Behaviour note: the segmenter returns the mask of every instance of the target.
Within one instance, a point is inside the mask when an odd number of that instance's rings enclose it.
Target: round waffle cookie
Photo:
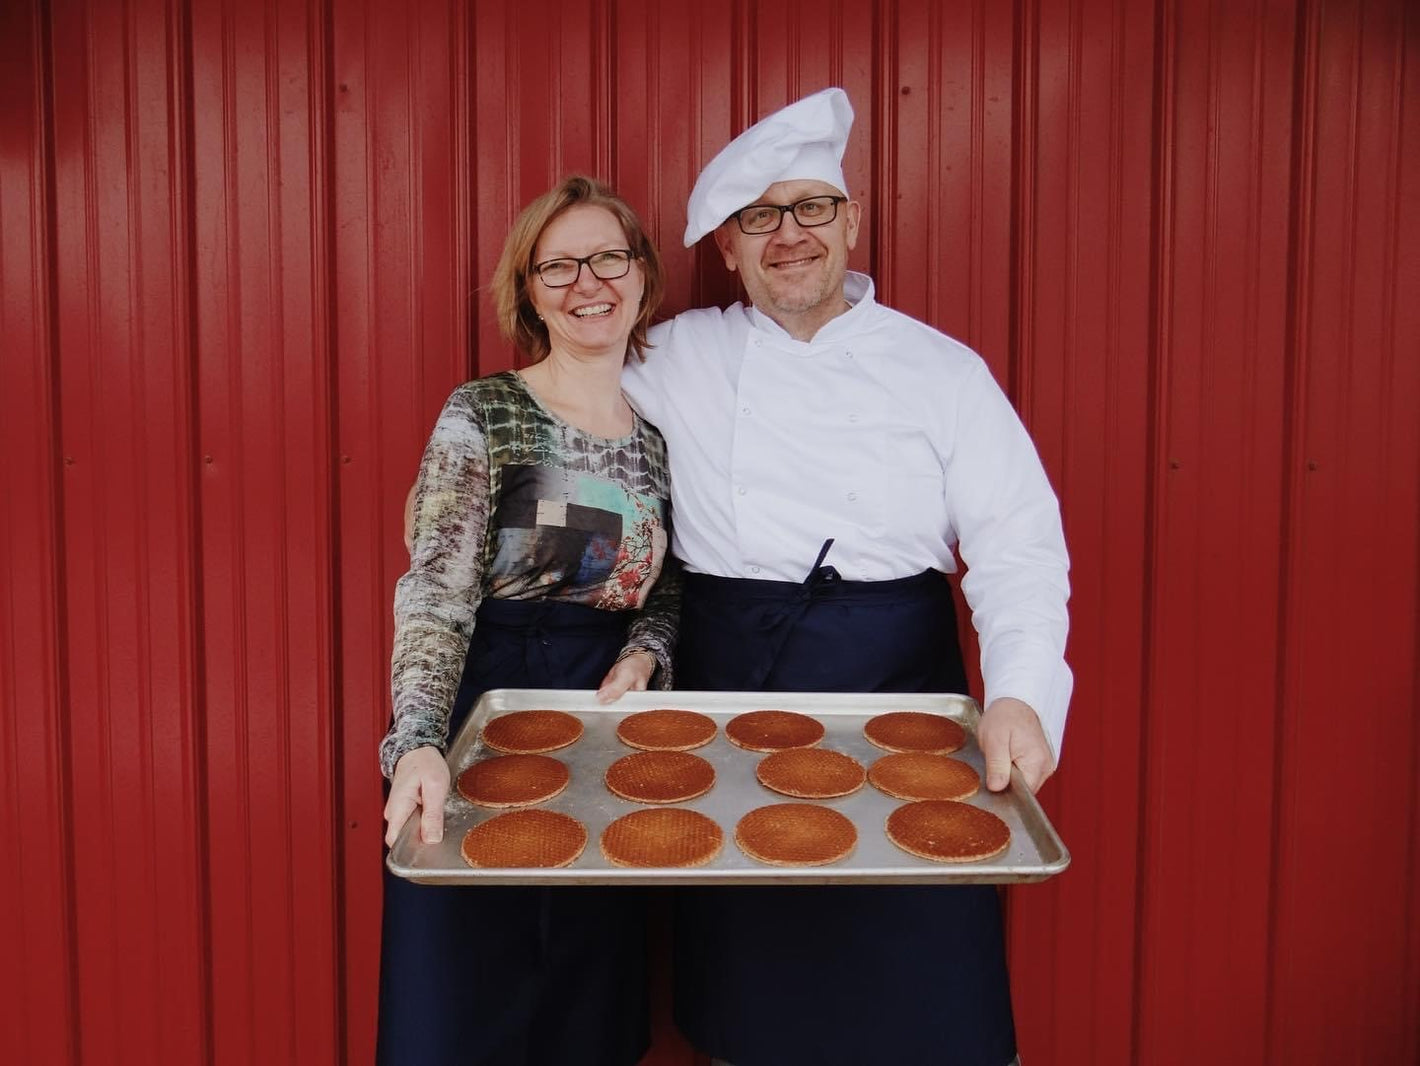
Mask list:
[[[459,775],[457,785],[459,793],[472,802],[485,807],[515,807],[538,803],[557,795],[564,790],[570,779],[568,767],[557,759],[542,755],[502,755],[474,763]]]
[[[672,709],[654,709],[626,716],[617,726],[616,735],[624,743],[637,749],[681,751],[700,747],[708,743],[714,738],[717,728],[714,720],[705,715],[693,711]]]
[[[848,795],[862,786],[866,777],[864,769],[857,761],[846,755],[822,748],[812,747],[786,749],[766,756],[758,763],[755,776],[767,788],[786,795],[805,798],[828,798]]]
[[[735,842],[744,853],[763,863],[782,866],[823,865],[841,860],[853,850],[857,839],[856,829],[846,816],[830,808],[804,803],[783,803],[756,808],[741,818],[735,829]]]
[[[502,715],[489,721],[483,728],[483,740],[490,747],[500,752],[512,754],[536,754],[552,751],[571,745],[582,736],[583,725],[574,715],[552,710],[525,710]]]
[[[958,723],[942,715],[910,711],[901,711],[878,715],[868,721],[864,727],[864,736],[877,747],[896,752],[922,752],[944,754],[955,751],[964,746],[966,739],[965,731]]]
[[[724,833],[717,824],[703,814],[683,808],[655,808],[634,811],[613,821],[602,834],[599,847],[606,859],[614,865],[624,867],[693,867],[705,865],[721,851]]]
[[[969,862],[989,858],[1005,850],[1010,843],[1010,830],[1002,820],[989,812],[965,803],[948,800],[927,800],[907,804],[894,810],[886,819],[886,834],[895,845],[912,854],[938,862]]]
[[[874,762],[867,771],[867,780],[880,791],[892,797],[908,800],[963,800],[976,793],[980,786],[980,777],[973,768],[960,760],[932,753],[912,752],[885,755]]]
[[[605,784],[610,791],[623,798],[642,803],[673,803],[692,799],[709,791],[715,780],[715,772],[711,764],[701,757],[679,751],[644,751],[622,757],[611,764],[605,774]]]
[[[465,834],[461,850],[465,861],[471,866],[482,868],[554,868],[568,866],[581,854],[587,841],[587,833],[583,824],[568,815],[551,811],[531,809],[500,814],[474,827]]]
[[[815,719],[799,713],[781,710],[757,710],[738,715],[726,724],[725,733],[728,740],[739,747],[750,750],[768,752],[815,745],[823,738],[825,730],[823,725]]]

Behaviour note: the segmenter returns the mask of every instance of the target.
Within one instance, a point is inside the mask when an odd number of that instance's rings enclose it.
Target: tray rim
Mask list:
[[[902,865],[728,868],[711,865],[692,868],[622,868],[603,863],[596,845],[600,830],[589,829],[584,857],[590,854],[598,865],[543,869],[488,869],[469,867],[463,860],[453,833],[446,832],[444,842],[430,846],[414,842],[419,823],[417,810],[401,828],[394,845],[386,851],[385,864],[392,874],[415,883],[446,885],[501,885],[618,884],[637,885],[980,884],[1038,883],[1062,873],[1071,864],[1071,853],[1014,766],[1009,789],[992,801],[1013,803],[1041,861],[1006,865],[988,860],[978,863],[936,864],[902,853]],[[619,716],[657,707],[685,707],[716,717],[770,706],[828,717],[882,713],[894,709],[918,709],[957,718],[969,733],[969,748],[974,745],[981,707],[971,696],[957,693],[840,693],[677,690],[628,693],[615,703],[598,704],[593,690],[499,688],[483,692],[445,753],[452,784],[445,814],[463,817],[471,807],[452,786],[458,772],[479,754],[482,722],[489,717],[522,709],[547,708],[600,716]],[[452,850],[452,862],[438,865],[417,864],[422,849]],[[732,830],[726,829],[725,849],[734,849]]]

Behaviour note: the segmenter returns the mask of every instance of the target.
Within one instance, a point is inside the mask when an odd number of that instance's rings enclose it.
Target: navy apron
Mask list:
[[[739,1066],[1006,1066],[1016,1053],[998,892],[994,886],[736,886],[679,889],[675,900],[676,1023],[699,1050]],[[843,581],[822,554],[803,584],[685,574],[676,681],[685,689],[794,691],[965,692],[966,688],[950,584],[935,570],[905,579],[876,582]]]
[[[629,1066],[639,1060],[649,1043],[643,892],[623,886],[419,886],[385,871],[377,1062],[383,1066]],[[597,688],[623,645],[631,614],[549,601],[485,600],[480,607],[460,689],[451,715],[451,739],[482,691],[500,687]]]

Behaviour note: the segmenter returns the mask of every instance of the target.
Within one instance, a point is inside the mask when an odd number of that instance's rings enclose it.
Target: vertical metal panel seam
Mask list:
[[[1351,58],[1347,123],[1346,184],[1349,194],[1346,199],[1343,231],[1346,235],[1343,261],[1345,265],[1343,273],[1348,280],[1342,293],[1343,305],[1339,320],[1349,326],[1342,331],[1343,359],[1348,372],[1343,377],[1349,395],[1354,375],[1349,372],[1355,365],[1355,334],[1350,325],[1354,320],[1358,234],[1356,228],[1360,182],[1358,177],[1361,143],[1360,116],[1362,108],[1361,79],[1364,4],[1358,2],[1354,8],[1354,53]],[[1344,464],[1340,469],[1349,470],[1351,464],[1346,443],[1350,435],[1343,424],[1336,438],[1343,454],[1337,456],[1336,462]],[[1351,406],[1349,402],[1344,405],[1349,412]]]
[[[616,156],[614,149],[617,110],[613,102],[618,98],[615,91],[616,67],[612,54],[615,37],[615,9],[605,0],[592,0],[590,16],[592,24],[589,71],[592,82],[588,92],[592,105],[592,145],[594,176],[609,183],[614,189],[620,188],[620,175],[613,172]]]
[[[519,113],[521,104],[517,81],[518,57],[518,38],[513,18],[505,18],[503,22],[504,35],[503,48],[505,60],[512,58],[513,62],[505,62],[503,68],[504,79],[503,98],[504,129],[507,139],[507,153],[504,161],[505,175],[505,195],[507,199],[504,205],[505,217],[511,218],[519,197],[517,177],[520,169],[518,163],[521,153],[520,131],[522,126]],[[497,243],[494,237],[489,243]]]
[[[969,260],[972,265],[967,313],[967,328],[970,346],[980,350],[986,321],[984,267],[980,264],[985,250],[986,187],[986,131],[989,123],[987,111],[990,100],[988,85],[988,61],[986,8],[992,5],[979,1],[972,8],[972,100],[969,153],[972,164],[970,178]],[[933,41],[940,39],[941,5],[929,6],[929,17],[934,23]],[[929,239],[940,240],[936,227],[929,229]],[[941,297],[937,286],[928,291],[934,296]],[[931,321],[941,321],[935,312]],[[940,51],[934,50],[934,56],[940,56]]]
[[[656,106],[659,97],[657,92],[648,90],[643,101],[640,120],[649,143],[646,202],[641,205],[642,224],[648,234],[652,232],[651,210],[662,203],[662,192],[664,188],[664,169],[660,163],[664,152],[661,130],[662,123],[657,120]],[[647,86],[659,87],[661,71],[660,59],[662,30],[659,5],[650,3],[645,16],[646,43],[643,58]],[[611,135],[612,144],[620,143],[619,109],[613,109],[612,121],[614,125]],[[616,176],[617,188],[621,186],[626,176],[618,172]],[[610,65],[614,75],[619,65],[613,61]],[[613,94],[613,99],[619,99],[620,92]],[[662,240],[657,248],[665,246]]]
[[[899,25],[897,0],[881,0],[875,27],[880,35],[874,53],[877,95],[874,105],[874,157],[878,162],[875,172],[877,210],[873,228],[874,239],[870,258],[879,300],[887,299],[893,291],[895,280],[894,258],[885,250],[897,224],[898,166],[896,141],[897,133],[898,33]]]
[[[1123,145],[1125,140],[1126,109],[1120,74],[1126,67],[1125,56],[1129,6],[1126,0],[1112,0],[1111,36],[1109,61],[1112,81],[1109,97],[1109,186],[1106,289],[1107,315],[1106,335],[1108,339],[1104,359],[1108,382],[1106,404],[1117,418],[1118,404],[1117,384],[1121,359],[1122,260],[1124,256],[1125,226],[1123,205],[1125,201]],[[1090,832],[1095,839],[1103,838],[1104,804],[1095,801],[1092,805],[1093,824]],[[1092,1010],[1088,1031],[1097,1044],[1102,1043],[1102,1010]],[[1114,455],[1107,448],[1103,455],[1102,484],[1110,484],[1114,467]],[[1098,927],[1105,925],[1101,911],[1102,895],[1097,889],[1094,894],[1094,916]],[[1091,950],[1091,972],[1099,972],[1099,947],[1097,939]],[[1143,795],[1142,770],[1136,766],[1135,797]],[[1104,582],[1100,582],[1100,603],[1105,602]],[[1108,528],[1107,514],[1101,514],[1101,527]]]
[[[831,24],[830,51],[828,59],[829,77],[829,84],[842,86],[846,79],[846,49],[844,33],[845,24],[843,0],[834,0]]]
[[[223,100],[222,129],[225,152],[221,167],[227,289],[224,312],[225,350],[232,354],[224,384],[229,405],[229,456],[222,457],[231,470],[230,487],[222,490],[238,495],[246,476],[242,432],[242,393],[240,375],[244,345],[239,312],[243,294],[240,255],[241,223],[238,200],[230,191],[242,189],[234,147],[238,141],[235,11],[227,8],[222,21],[222,84]],[[249,858],[255,853],[250,816],[252,805],[250,763],[249,686],[241,666],[248,658],[247,625],[239,591],[226,606],[231,612],[234,671],[232,696],[234,756],[234,775],[240,783],[237,807],[242,814],[241,853]],[[249,860],[244,862],[240,895],[245,907],[240,919],[246,932],[242,955],[245,983],[243,1005],[248,1013],[247,1034],[257,1033],[257,1020],[253,1015],[256,979],[252,868]],[[247,587],[247,563],[245,546],[237,524],[224,532],[230,544],[231,564],[237,590]],[[232,510],[240,515],[239,505]]]
[[[928,322],[941,322],[941,285],[940,278],[941,251],[939,198],[943,183],[941,137],[928,134],[925,138],[926,188],[922,203],[913,206],[921,213],[921,221],[926,233],[927,263],[927,287],[925,313]],[[927,55],[926,114],[931,118],[942,114],[942,48],[937,47],[942,35],[940,5],[930,4],[927,10]],[[968,74],[967,101],[969,138],[974,144],[979,118],[977,47],[979,42],[978,5],[972,2],[970,17],[970,43],[971,65]],[[973,218],[968,227],[967,259],[969,284],[975,287],[978,246],[975,239],[979,204],[974,180],[976,165],[973,161],[972,172],[968,177],[968,196]],[[887,97],[901,126],[902,87]],[[971,337],[971,315],[968,311],[968,336]]]
[[[324,740],[330,807],[328,884],[330,888],[327,922],[332,947],[328,976],[332,1007],[330,1043],[340,1061],[346,1061],[345,988],[342,978],[346,953],[341,931],[345,914],[344,847],[345,832],[344,775],[338,771],[343,735],[339,711],[342,682],[339,667],[341,621],[337,574],[339,543],[336,410],[338,395],[333,339],[335,322],[332,259],[331,189],[329,161],[333,158],[333,65],[330,60],[333,22],[323,0],[308,0],[306,5],[307,115],[310,126],[306,158],[311,215],[306,233],[310,249],[310,287],[315,306],[311,317],[314,415],[325,427],[315,438],[323,442],[324,528],[325,545],[323,574],[326,642],[319,671],[318,692],[325,692],[324,705],[315,709],[325,720],[319,724]],[[292,1039],[297,1047],[298,1026],[292,1026]]]
[[[1141,808],[1138,829],[1134,931],[1133,1009],[1130,1035],[1131,1057],[1136,1058],[1144,1037],[1143,994],[1146,984],[1146,912],[1149,898],[1148,851],[1154,814],[1149,798],[1152,701],[1155,685],[1156,604],[1159,570],[1158,531],[1162,523],[1163,492],[1160,482],[1160,462],[1167,407],[1164,393],[1170,352],[1171,307],[1169,297],[1172,280],[1173,223],[1173,138],[1176,85],[1176,0],[1159,0],[1155,9],[1153,133],[1151,152],[1153,203],[1151,211],[1148,403],[1147,418],[1144,556],[1142,561],[1140,734],[1139,771]]]
[[[175,67],[171,91],[177,113],[172,122],[178,144],[171,173],[174,214],[180,227],[177,254],[185,259],[184,288],[176,300],[182,317],[177,332],[187,349],[183,367],[187,413],[186,520],[189,566],[183,581],[191,630],[188,636],[192,656],[190,686],[190,757],[193,765],[194,813],[198,936],[203,961],[213,958],[209,824],[200,807],[201,797],[209,794],[207,712],[206,645],[204,627],[199,623],[204,615],[201,469],[200,384],[195,362],[200,358],[199,328],[196,295],[198,290],[196,202],[194,45],[190,7],[175,3],[170,28]],[[215,991],[211,964],[201,966],[199,1000],[202,1055],[209,1066],[215,1061]]]
[[[1037,176],[1039,172],[1040,23],[1042,15],[1039,0],[1016,0],[1014,35],[1013,105],[1012,170],[1014,187],[1010,233],[1012,271],[1008,299],[1010,304],[1008,334],[1007,379],[1003,387],[1014,400],[1018,394],[1017,386],[1026,351],[1035,345]]]
[[[424,68],[422,52],[423,39],[417,19],[411,19],[406,35],[405,68],[401,82],[405,92],[404,107],[406,119],[403,130],[408,174],[407,185],[409,202],[406,223],[410,268],[408,273],[405,306],[412,312],[408,325],[410,350],[418,355],[416,362],[422,365],[426,353],[422,314],[418,314],[425,286],[424,221],[425,212],[423,136],[425,132],[425,115],[421,106],[419,80]],[[372,458],[376,471],[384,468],[383,448],[380,455]],[[371,390],[377,394],[378,374],[370,374]],[[378,410],[377,396],[372,395],[372,410]]]
[[[282,197],[286,164],[281,137],[282,125],[280,17],[276,0],[267,0],[263,21],[264,174],[267,209],[266,276],[277,301],[267,311],[271,355],[268,384],[278,399],[278,425],[275,431],[285,445],[289,428],[283,383],[289,379],[286,311],[280,300],[285,290],[284,205]],[[279,829],[276,843],[287,878],[279,897],[282,908],[278,926],[289,936],[296,928],[296,846],[295,842],[293,761],[291,747],[290,579],[286,546],[290,544],[288,468],[282,463],[269,515],[276,530],[279,549],[273,554],[274,572],[269,575],[280,595],[270,619],[272,659],[265,665],[277,678],[281,694],[272,710],[279,742],[276,751],[267,753],[279,769],[276,776],[286,800],[274,822]],[[299,1018],[303,1012],[295,981],[285,981],[283,986],[288,1020]],[[298,1060],[297,1024],[284,1025],[287,1052],[293,1062]],[[295,940],[280,947],[288,954]]]
[[[1391,112],[1395,117],[1391,138],[1394,173],[1390,183],[1391,190],[1404,190],[1404,153],[1406,46],[1408,42],[1413,57],[1420,37],[1413,22],[1420,22],[1420,13],[1413,4],[1401,8],[1401,31],[1395,38],[1394,83]],[[1412,744],[1407,815],[1411,829],[1404,835],[1407,842],[1406,879],[1411,888],[1411,900],[1407,912],[1404,944],[1415,945],[1420,927],[1420,809],[1420,729],[1415,729]],[[1407,1045],[1402,1051],[1402,1058],[1415,1059],[1420,1051],[1420,953],[1409,950],[1406,956],[1403,1002],[1407,1005],[1408,1017],[1402,1017],[1399,1028],[1407,1034]],[[1391,235],[1387,268],[1391,281],[1386,297],[1393,357],[1397,325],[1394,318],[1402,284],[1401,249],[1401,226],[1398,219],[1398,197],[1390,196]],[[1420,599],[1415,605],[1415,645],[1412,655],[1411,705],[1416,707],[1420,689]],[[1419,542],[1416,556],[1420,558]]]
[[[1080,0],[1070,0],[1068,6],[1069,28],[1069,51],[1067,65],[1068,162],[1063,172],[1065,205],[1069,213],[1068,230],[1071,236],[1063,262],[1064,274],[1062,285],[1070,308],[1079,308],[1080,258],[1083,241],[1078,238],[1083,231],[1081,220],[1082,199],[1085,182],[1081,174],[1084,153],[1082,126],[1085,42],[1085,19]],[[1073,311],[1065,316],[1063,327],[1066,336],[1060,352],[1064,364],[1061,368],[1062,396],[1067,412],[1075,410],[1072,372],[1079,343],[1078,315]],[[1031,412],[1033,407],[1032,389],[1036,359],[1034,349],[1022,353],[1023,362],[1019,368],[1022,411]],[[1062,432],[1060,464],[1061,472],[1070,470],[1070,434]]]
[[[1383,274],[1389,283],[1380,287],[1380,325],[1381,349],[1378,355],[1381,381],[1391,382],[1395,380],[1397,287],[1400,273],[1400,200],[1402,185],[1402,121],[1404,99],[1401,80],[1404,69],[1404,46],[1407,36],[1401,32],[1391,41],[1393,78],[1388,113],[1394,117],[1388,132],[1384,203],[1388,240],[1385,245]],[[1416,885],[1417,832],[1417,799],[1420,795],[1416,780],[1420,767],[1420,728],[1414,731],[1418,743],[1412,744],[1405,819],[1410,828],[1403,837],[1407,842],[1405,864],[1408,885]],[[1391,415],[1392,407],[1388,405],[1381,408],[1383,454],[1377,458],[1377,466],[1387,475],[1381,479],[1383,484],[1394,480],[1390,473],[1394,461],[1395,431]],[[1411,706],[1416,707],[1415,695],[1420,691],[1420,665],[1412,667]],[[1410,936],[1416,919],[1415,906],[1406,908],[1406,944],[1412,943]],[[1358,45],[1357,68],[1358,90],[1365,51]],[[1416,1040],[1416,1026],[1402,1024],[1401,1030]],[[1365,41],[1364,25],[1358,28],[1358,41]],[[1403,8],[1399,16],[1403,26],[1407,12]],[[1364,98],[1358,91],[1356,102],[1359,107]],[[1416,600],[1416,615],[1420,618],[1420,600]],[[1414,1009],[1415,999],[1402,1000]],[[1412,663],[1420,663],[1420,658],[1412,657]],[[1408,1049],[1414,1058],[1414,1046]],[[1405,969],[1415,964],[1411,959]]]
[[[456,52],[458,86],[455,94],[456,136],[457,140],[455,201],[458,230],[457,247],[459,291],[463,311],[461,319],[465,380],[476,376],[476,338],[480,335],[482,310],[478,296],[477,257],[479,242],[478,212],[475,207],[479,197],[476,189],[477,171],[474,146],[479,143],[476,92],[477,81],[474,66],[478,45],[478,18],[469,16],[469,5],[453,4],[455,29],[460,46]]]
[[[1302,0],[1294,23],[1292,128],[1287,295],[1283,384],[1287,401],[1282,412],[1283,428],[1279,544],[1274,740],[1275,764],[1269,881],[1279,886],[1287,863],[1287,816],[1290,809],[1288,768],[1293,750],[1292,695],[1300,685],[1293,645],[1293,598],[1298,579],[1300,524],[1294,520],[1302,497],[1301,445],[1306,416],[1307,379],[1304,349],[1310,326],[1310,297],[1315,204],[1315,126],[1319,37],[1317,4],[1312,0]],[[1281,908],[1274,903],[1268,910],[1266,937],[1268,958],[1264,1005],[1267,1016],[1263,1034],[1264,1064],[1278,1061],[1283,1021],[1277,1014],[1279,971],[1282,967]]]
[[[802,49],[799,35],[790,33],[785,35],[782,45],[785,50],[785,101],[792,101],[800,95],[802,90]],[[790,18],[792,19],[794,13],[791,9]]]
[[[97,115],[102,113],[97,100],[98,91],[93,73],[99,65],[94,54],[93,31],[86,11],[83,21],[85,87],[85,110],[81,123],[83,150],[83,193],[84,217],[82,222],[86,305],[83,322],[85,351],[91,353],[104,347],[95,324],[102,320],[103,302],[96,279],[102,275],[98,184],[94,127]],[[93,671],[97,678],[107,677],[108,647],[106,616],[100,596],[103,582],[96,576],[92,584],[95,642]],[[111,703],[101,686],[95,685],[95,725],[107,736],[112,734]],[[97,769],[99,778],[94,791],[99,794],[112,792],[111,771],[108,762],[101,760]],[[77,1018],[81,1040],[85,1029],[85,982],[81,982]],[[84,562],[97,575],[101,568],[96,552]],[[91,380],[98,375],[94,362],[89,362],[85,368]],[[116,910],[109,909],[110,929],[117,924]],[[106,867],[112,872],[116,866],[110,853]],[[84,455],[85,461],[97,463],[93,452]],[[105,739],[104,748],[109,751],[112,746]],[[101,511],[101,505],[96,501],[95,511]],[[82,1043],[79,1050],[83,1061]],[[101,522],[107,518],[100,513]]]
[[[1010,218],[1008,224],[1009,254],[1007,348],[1007,381],[1003,387],[1010,395],[1010,384],[1023,347],[1034,344],[1035,206],[1039,127],[1038,120],[1040,0],[1015,0],[1013,11],[1012,48],[1012,110]],[[1012,896],[1007,892],[1005,919],[1008,954],[1012,951],[1011,932],[1014,926],[1010,911]],[[1044,1029],[1054,1031],[1055,1021],[1052,1015]]]
[[[1262,24],[1253,26],[1253,56],[1251,86],[1252,97],[1248,128],[1252,149],[1249,159],[1250,205],[1246,226],[1247,283],[1243,304],[1244,326],[1247,348],[1252,351],[1262,351],[1260,332],[1261,328],[1262,268],[1261,242],[1263,237],[1259,221],[1263,217],[1264,195],[1263,169],[1266,127],[1266,70],[1269,63],[1265,19]],[[1259,367],[1256,360],[1246,360],[1247,384],[1251,393],[1256,396]],[[1244,438],[1250,451],[1256,452],[1257,441],[1250,424]],[[1250,469],[1255,465],[1249,461],[1246,466]]]
[[[734,136],[751,124],[757,113],[754,41],[753,25],[757,17],[757,0],[737,0],[732,9],[734,20],[731,45],[733,58],[732,62],[731,111],[733,117],[730,135]]]
[[[37,12],[40,113],[38,117],[42,173],[40,182],[42,238],[38,243],[43,259],[40,272],[44,293],[44,350],[48,365],[48,418],[50,467],[50,498],[53,511],[54,549],[52,554],[54,599],[51,636],[56,672],[55,711],[59,712],[53,735],[58,749],[52,753],[60,778],[60,824],[66,828],[65,839],[57,843],[64,890],[66,997],[66,1018],[60,1020],[69,1062],[74,1066],[82,1062],[83,1043],[80,1013],[79,942],[74,836],[72,705],[68,610],[68,563],[64,548],[67,543],[64,480],[60,351],[58,190],[53,13],[51,4],[38,4]],[[44,1025],[46,1020],[32,1019],[32,1023]]]
[[[322,104],[311,109],[319,132],[313,139],[312,205],[325,216],[325,225],[313,236],[312,267],[316,280],[313,290],[322,304],[317,316],[323,327],[324,343],[322,372],[326,394],[325,446],[328,459],[325,492],[329,523],[329,546],[325,563],[331,647],[326,668],[332,726],[329,732],[333,820],[332,863],[332,980],[335,1011],[333,1041],[338,1063],[350,1061],[348,946],[343,932],[348,920],[350,886],[346,876],[350,820],[345,774],[337,771],[345,747],[343,606],[340,573],[342,551],[341,482],[334,462],[340,453],[340,397],[338,363],[339,348],[335,225],[336,186],[331,174],[335,157],[334,18],[331,0],[307,0],[319,32],[310,36],[312,71],[307,82],[311,92]]]
[[[884,78],[882,56],[886,35],[883,28],[882,0],[871,0],[869,16],[870,35],[869,72],[871,91],[868,107],[873,117],[870,133],[870,161],[881,158],[884,125],[880,100],[883,94]],[[866,207],[866,218],[862,223],[867,226],[870,238],[867,243],[868,273],[874,280],[877,287],[877,298],[882,299],[881,255],[882,240],[880,235],[884,216],[884,205],[889,197],[888,188],[881,182],[881,172],[870,164],[869,181],[872,185],[872,195]]]

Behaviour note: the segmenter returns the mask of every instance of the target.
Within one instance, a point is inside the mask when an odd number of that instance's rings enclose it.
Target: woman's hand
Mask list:
[[[443,809],[450,785],[450,774],[443,754],[435,747],[423,746],[405,753],[397,763],[384,813],[387,829],[384,842],[391,847],[400,830],[416,808],[422,807],[420,836],[423,843],[439,843],[443,836]]]
[[[645,691],[656,666],[654,657],[647,651],[636,651],[615,663],[603,680],[596,694],[597,701],[602,704],[613,702],[629,691]]]

